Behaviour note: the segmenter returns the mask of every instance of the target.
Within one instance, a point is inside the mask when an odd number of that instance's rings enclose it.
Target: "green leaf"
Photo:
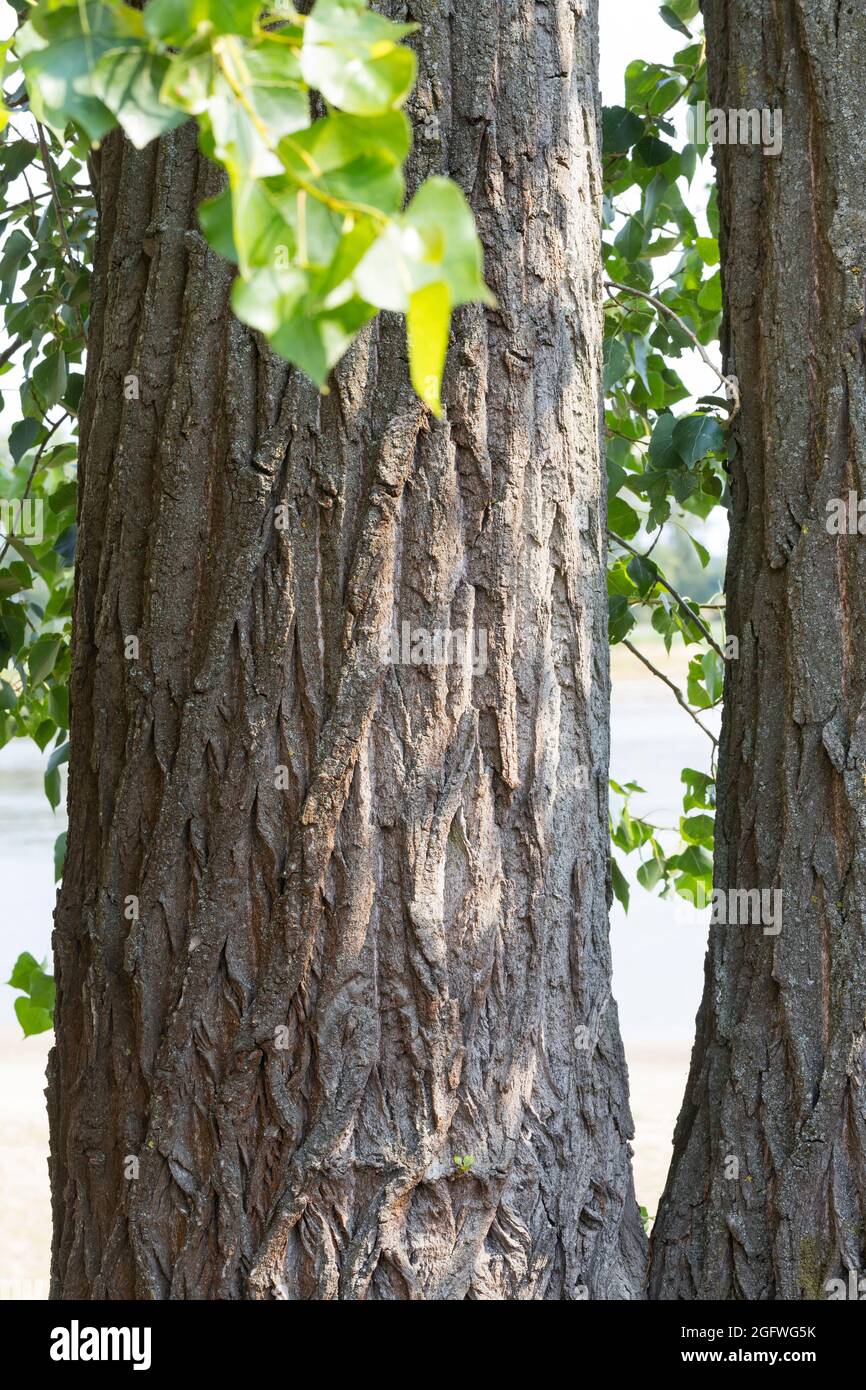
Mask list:
[[[704,676],[704,681],[709,696],[712,702],[716,703],[722,698],[724,682],[724,669],[722,660],[716,651],[711,649],[703,654],[702,665]]]
[[[67,381],[66,361],[63,352],[56,351],[51,353],[38,364],[31,375],[34,391],[43,409],[48,409],[62,399],[66,389]]]
[[[206,40],[196,40],[172,58],[165,75],[160,93],[160,100],[178,107],[190,115],[201,115],[207,112],[214,92],[217,71],[211,44]],[[224,83],[223,100],[229,100],[229,90]]]
[[[68,687],[64,685],[53,685],[49,691],[49,708],[52,718],[57,726],[62,729],[67,729],[69,720],[68,709]]]
[[[689,22],[698,16],[700,8],[700,0],[670,0],[669,8],[676,14],[679,19],[685,22]],[[695,48],[696,56],[700,51],[696,45]]]
[[[605,156],[625,154],[641,136],[644,130],[644,123],[633,111],[621,106],[603,107],[602,119],[603,151]]]
[[[658,173],[653,176],[643,194],[642,207],[642,217],[645,227],[651,227],[657,210],[661,204],[669,186],[668,180],[663,173]]]
[[[648,456],[654,468],[660,469],[680,468],[682,460],[673,442],[673,436],[677,421],[670,413],[664,413],[659,416],[654,427],[648,450]]]
[[[712,859],[704,848],[694,844],[690,844],[680,853],[667,859],[668,869],[675,869],[701,879],[712,872]]]
[[[138,45],[133,31],[141,19],[134,10],[91,2],[53,7],[50,0],[42,0],[16,37],[15,46],[27,81],[32,113],[40,121],[61,133],[70,120],[81,127],[92,141],[99,141],[114,125],[114,116],[92,90],[92,73],[100,57],[111,49]]]
[[[614,245],[621,255],[628,261],[634,261],[640,256],[645,234],[644,227],[638,218],[633,216],[628,218],[615,238]]]
[[[225,259],[237,265],[238,255],[233,234],[233,202],[231,190],[226,188],[218,195],[201,203],[198,209],[198,219],[208,243]]]
[[[482,252],[471,211],[460,189],[446,178],[432,177],[423,184],[402,217],[385,228],[358,265],[354,278],[360,297],[379,308],[406,313],[410,296],[428,284],[441,283],[447,287],[452,307],[475,301],[491,304],[495,302],[482,277]]]
[[[29,992],[29,983],[32,973],[41,969],[40,965],[29,952],[23,952],[19,956],[14,965],[8,984],[15,989]]]
[[[608,598],[609,618],[609,641],[612,646],[624,639],[634,625],[635,619],[629,608],[628,601],[624,595],[612,594]]]
[[[718,265],[720,257],[718,243],[714,237],[697,237],[695,244],[697,249],[705,265],[710,266]]]
[[[32,446],[36,441],[42,429],[41,423],[32,417],[28,416],[14,425],[9,433],[8,446],[13,462],[17,464],[23,456]]]
[[[691,768],[683,768],[681,772],[681,780],[685,785],[687,789],[684,795],[683,804],[686,811],[693,809],[715,809],[715,783],[713,777]]]
[[[54,811],[59,804],[61,787],[59,766],[68,761],[69,753],[69,746],[68,742],[54,750],[49,759],[44,778],[44,784],[46,795]]]
[[[41,967],[31,974],[29,985],[30,998],[33,1004],[46,1009],[49,1013],[53,1012],[55,997],[55,981],[51,975],[47,975]]]
[[[680,823],[680,831],[683,839],[687,844],[700,845],[712,849],[714,837],[714,818],[706,814],[700,813],[692,816],[681,818]]]
[[[143,148],[152,140],[188,120],[187,113],[162,101],[159,95],[169,69],[169,58],[139,49],[127,49],[106,52],[94,66],[91,78],[91,89],[117,119],[130,141],[138,148]]]
[[[36,640],[31,648],[28,665],[31,686],[35,686],[47,680],[53,670],[62,645],[61,637],[43,636]]]
[[[53,1018],[55,999],[55,979],[45,972],[45,961],[41,966],[30,953],[24,952],[17,958],[9,982],[10,986],[23,992],[23,996],[15,1000],[14,1007],[25,1036],[45,1031],[53,1026]]]
[[[631,540],[638,532],[641,524],[639,515],[621,497],[612,497],[608,503],[608,525],[613,532],[627,540]]]
[[[57,727],[54,721],[49,718],[41,720],[31,736],[41,751],[44,751],[48,744],[57,732]]]
[[[378,117],[362,118],[338,112],[316,122],[310,128],[280,142],[280,155],[289,177],[288,181],[266,181],[265,192],[276,200],[283,189],[292,199],[291,207],[280,212],[283,218],[296,226],[299,217],[294,202],[300,189],[319,194],[325,199],[342,204],[363,214],[375,209],[390,216],[399,213],[403,204],[405,188],[401,166],[409,151],[411,140],[409,123],[403,113],[394,111]],[[326,253],[315,242],[320,231],[309,219],[327,215],[327,209],[308,198],[305,216],[307,227],[306,241],[309,255],[321,265],[330,259],[334,241],[332,237]],[[331,215],[337,234],[341,229],[342,209]]]
[[[293,50],[279,43],[264,40],[238,49],[237,71],[246,101],[250,102],[258,119],[268,130],[272,138],[276,139],[308,127],[310,123],[310,100],[302,76],[299,58]]]
[[[15,1012],[25,1037],[35,1035],[50,1030],[53,1026],[53,1017],[52,1012],[42,1006],[36,1005],[27,996],[21,996],[14,1001]]]
[[[705,282],[700,291],[697,298],[698,305],[707,312],[715,314],[722,309],[722,290],[720,273],[716,272],[712,277]]]
[[[658,569],[655,563],[642,556],[638,555],[632,557],[627,566],[627,572],[635,584],[641,598],[645,598],[655,586],[658,578]]]
[[[330,297],[325,303],[317,296],[312,278],[294,267],[283,271],[261,269],[254,272],[249,279],[235,281],[232,297],[233,306],[240,319],[268,335],[273,349],[298,366],[320,387],[324,386],[331,368],[347,350],[357,332],[375,313],[374,308],[344,288],[345,298]]]
[[[717,418],[711,415],[693,414],[677,421],[672,431],[671,442],[673,448],[687,468],[691,468],[709,452],[719,450],[723,447],[725,437],[723,428]]]
[[[31,237],[19,228],[12,231],[5,243],[0,261],[0,280],[11,287],[22,264],[30,255],[32,250]]]
[[[66,854],[67,846],[67,832],[63,831],[55,840],[53,855],[54,861],[54,872],[55,882],[59,881],[62,877]]]
[[[636,876],[639,883],[646,891],[652,891],[663,877],[663,868],[657,859],[654,857],[638,867]]]
[[[625,910],[628,913],[630,892],[628,882],[615,858],[611,857],[611,876],[613,891]]]
[[[711,557],[709,551],[689,532],[689,538],[699,558],[702,568],[706,568],[710,562]]]
[[[344,111],[362,116],[380,114],[399,106],[407,97],[415,80],[416,62],[413,52],[398,41],[418,27],[413,24],[395,24],[367,8],[363,0],[318,0],[305,23],[300,61],[304,80],[320,91],[327,101]]]
[[[691,32],[669,5],[663,5],[660,9],[659,13],[664,22],[677,31],[683,34],[686,38],[691,38]]]
[[[627,347],[619,338],[607,338],[604,345],[604,385],[606,391],[611,391],[616,384],[625,376],[629,365],[630,359]]]
[[[234,184],[281,173],[282,163],[274,151],[279,139],[305,130],[310,121],[309,98],[303,83],[297,58],[291,49],[266,41],[245,47],[232,37],[220,40],[219,67],[208,70],[209,54],[191,46],[189,71],[184,82],[175,90],[168,84],[163,93],[197,115],[206,110],[207,122],[203,141],[206,152],[225,164]]]
[[[693,657],[689,664],[687,676],[687,694],[689,703],[699,709],[708,709],[715,702],[705,686],[705,674],[701,658]]]
[[[639,156],[645,165],[649,167],[656,167],[665,163],[675,152],[670,145],[654,136],[647,135],[634,146],[635,154]]]
[[[149,0],[144,14],[144,27],[148,34],[172,45],[181,43],[194,34],[201,24],[210,24],[215,34],[235,34],[247,36],[252,33],[254,21],[264,7],[260,0]]]

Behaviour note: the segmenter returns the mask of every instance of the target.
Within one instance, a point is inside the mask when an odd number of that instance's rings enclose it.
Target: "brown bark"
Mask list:
[[[497,310],[464,309],[455,321],[440,425],[427,416],[409,391],[402,324],[384,317],[352,350],[325,397],[273,358],[226,310],[229,272],[195,231],[195,207],[216,185],[188,127],[140,154],[113,137],[100,155],[96,287],[85,399],[72,706],[69,849],[55,931],[59,1004],[50,1082],[55,1296],[87,1298],[478,1299],[640,1296],[644,1247],[628,1163],[631,1122],[610,970],[606,914],[607,647],[599,428],[600,309],[595,4],[458,4],[411,7],[421,25],[413,177],[444,169],[460,181],[479,217]],[[382,640],[393,623],[488,634],[487,668],[382,664]],[[140,399],[124,399],[127,374],[139,375]],[[125,1155],[140,1159],[139,1178],[124,1178]],[[138,659],[123,657],[128,635],[139,637]],[[123,915],[129,894],[138,899],[138,921]]]
[[[740,659],[727,665],[718,790],[716,888],[781,889],[783,909],[781,933],[766,936],[760,926],[711,928],[704,993],[688,1088],[675,1135],[673,1163],[653,1237],[652,1295],[663,1298],[821,1299],[829,1280],[866,1267],[866,1031],[866,661],[866,553],[862,536],[827,534],[827,500],[866,492],[866,375],[864,371],[864,268],[866,264],[866,148],[861,133],[866,71],[866,16],[862,4],[831,0],[705,0],[712,106],[783,108],[783,149],[778,159],[736,145],[717,150],[722,232],[726,370],[739,377],[744,407],[733,431],[739,449],[731,465],[733,504],[727,583],[730,631],[740,638]],[[725,1177],[728,1158],[738,1159],[739,1177]]]

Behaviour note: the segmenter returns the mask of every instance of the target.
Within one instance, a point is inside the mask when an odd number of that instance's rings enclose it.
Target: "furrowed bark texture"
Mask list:
[[[718,788],[716,888],[782,890],[782,927],[774,937],[757,926],[712,927],[689,1084],[675,1136],[673,1163],[653,1237],[652,1294],[660,1298],[811,1299],[826,1297],[825,1282],[866,1266],[866,1032],[866,543],[860,535],[828,535],[828,499],[866,494],[866,374],[864,370],[864,268],[866,264],[866,146],[862,138],[862,105],[866,82],[866,11],[850,0],[706,0],[712,106],[783,108],[783,148],[779,159],[742,147],[718,148],[727,370],[739,376],[744,408],[733,430],[739,448],[732,465],[733,514],[727,580],[730,632],[740,637],[740,660],[728,662]],[[739,1178],[725,1177],[727,1156],[739,1159]]]
[[[402,323],[383,320],[351,352],[325,398],[266,352],[226,309],[230,273],[196,233],[195,206],[217,186],[188,128],[140,154],[113,137],[101,153],[96,293],[86,389],[71,734],[69,850],[55,932],[60,1005],[50,1081],[55,1296],[85,1298],[470,1299],[640,1297],[645,1252],[630,1173],[631,1122],[610,970],[606,917],[607,646],[599,433],[600,310],[595,5],[460,3],[411,7],[421,26],[413,178],[443,169],[458,179],[478,213],[498,310],[459,313],[448,364],[445,423],[427,417],[409,389]],[[483,659],[417,666],[382,662],[382,644],[393,626],[474,633]],[[139,400],[124,399],[128,374],[139,377]],[[139,1178],[124,1178],[126,1154],[140,1160]],[[123,656],[127,636],[139,637],[138,659]]]

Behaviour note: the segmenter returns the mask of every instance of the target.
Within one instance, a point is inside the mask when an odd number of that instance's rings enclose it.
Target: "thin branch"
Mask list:
[[[701,631],[709,644],[724,662],[726,658],[724,653],[715,640],[710,630],[702,620],[698,611],[690,605],[658,570],[656,582],[666,589],[688,614]],[[647,557],[614,532],[608,529],[608,535],[612,540],[634,556],[641,559]]]
[[[43,127],[40,122],[36,122],[36,128],[41,160],[44,166],[49,186],[60,238],[64,253],[68,263],[75,272],[80,272],[81,267],[74,257],[69,241],[64,220],[64,210],[55,178],[53,165],[48,148]],[[86,340],[85,326],[79,305],[74,306],[82,338]]]
[[[653,295],[633,287],[614,281],[605,281],[606,288],[615,289],[644,300],[672,318],[692,342],[705,363],[728,390],[734,403],[728,420],[732,421],[740,411],[741,401],[738,378],[734,376],[726,376],[714,362],[696,336],[680,316],[660,299]]]
[[[23,337],[18,337],[10,344],[0,352],[0,367],[4,366],[24,344],[25,340]]]
[[[48,444],[56,431],[63,422],[70,417],[68,412],[64,410],[60,418],[52,424],[45,438],[41,442],[37,451],[20,500],[24,502],[29,496],[31,487],[39,467],[43,455]],[[7,537],[0,553],[0,565],[3,562],[11,544],[11,537]]]
[[[657,677],[672,691],[678,703],[711,741],[715,749],[718,747],[718,741],[711,732],[702,722],[691,708],[677,686],[657,668],[631,643],[627,639],[623,639],[622,644]]]

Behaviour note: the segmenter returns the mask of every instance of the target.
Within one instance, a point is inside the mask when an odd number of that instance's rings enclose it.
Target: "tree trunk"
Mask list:
[[[858,535],[828,535],[828,501],[866,492],[866,375],[864,371],[864,268],[866,264],[866,146],[860,136],[866,75],[866,16],[862,5],[829,0],[705,0],[712,106],[783,108],[783,149],[778,159],[738,146],[718,148],[727,370],[738,376],[743,396],[731,473],[733,504],[727,583],[729,630],[740,638],[739,660],[727,663],[718,789],[716,888],[781,890],[781,925],[711,927],[705,984],[687,1093],[676,1131],[672,1166],[653,1237],[652,1294],[662,1298],[821,1299],[829,1281],[866,1266],[866,1024],[866,551]]]
[[[71,738],[69,851],[56,920],[57,1034],[50,1075],[54,1220],[53,1296],[73,1298],[480,1299],[640,1297],[645,1252],[631,1181],[626,1074],[611,986],[607,925],[608,670],[599,431],[600,307],[595,4],[456,3],[411,9],[421,21],[413,177],[444,169],[460,181],[478,214],[497,311],[463,310],[454,324],[441,425],[427,416],[409,389],[402,323],[385,317],[352,350],[325,397],[268,353],[227,311],[230,273],[196,233],[195,206],[217,187],[188,127],[140,154],[113,136],[98,157],[99,241],[84,411]],[[421,633],[472,633],[476,651],[444,661]]]

